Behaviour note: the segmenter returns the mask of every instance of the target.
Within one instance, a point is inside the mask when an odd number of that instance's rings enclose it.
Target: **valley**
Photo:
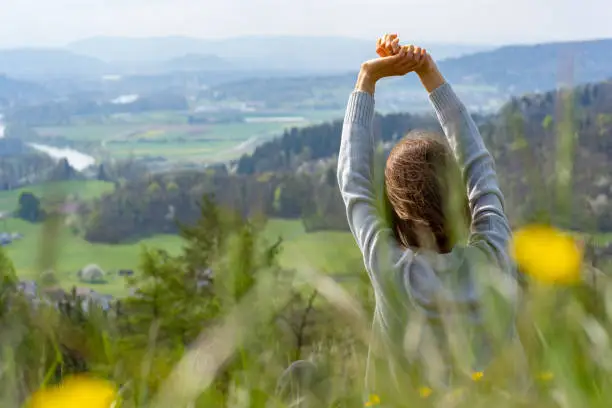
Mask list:
[[[601,32],[611,35],[602,0],[592,14],[586,4],[522,2],[382,2],[247,2],[49,0],[15,2],[0,13],[5,46],[0,52],[0,407],[183,408],[360,407],[605,407],[609,406],[612,264],[612,39],[588,39]],[[490,195],[468,194],[484,203],[469,225],[445,210],[455,207],[460,188],[446,195],[432,184],[451,185],[437,173],[441,150],[420,150],[393,176],[417,183],[425,198],[396,196],[424,209],[393,214],[385,190],[385,161],[394,145],[413,130],[440,138],[443,130],[415,73],[377,81],[371,131],[373,151],[352,161],[353,170],[371,158],[371,174],[343,173],[354,189],[349,214],[374,218],[359,204],[372,203],[382,222],[352,228],[367,241],[364,258],[351,232],[337,174],[346,105],[361,63],[375,57],[373,29],[398,22],[402,45],[414,41],[426,48],[469,111],[493,161],[513,242],[505,249],[506,225]],[[418,238],[418,248],[388,253],[383,228],[396,215]],[[433,71],[422,79],[430,89],[443,82]],[[483,154],[466,159],[480,173]],[[453,251],[430,253],[429,240]],[[480,251],[497,265],[474,262]],[[349,154],[359,150],[353,138],[346,146]],[[420,42],[416,36],[447,40]],[[390,65],[383,72],[403,73]],[[450,128],[464,127],[451,119]]]
[[[2,219],[4,231],[24,236],[5,247],[20,276],[34,278],[42,271],[53,267],[65,289],[79,282],[74,273],[90,263],[110,272],[108,282],[96,284],[96,291],[124,295],[124,280],[115,276],[118,269],[138,270],[142,245],[161,248],[175,255],[183,249],[176,222],[196,222],[201,195],[213,193],[219,203],[248,217],[261,213],[269,219],[263,234],[269,240],[284,236],[280,264],[287,268],[313,268],[330,273],[343,273],[347,259],[358,267],[360,256],[348,231],[333,172],[345,102],[354,85],[355,75],[349,67],[351,58],[357,60],[359,53],[350,54],[335,70],[318,71],[321,53],[313,49],[304,54],[311,71],[276,63],[267,68],[241,69],[214,54],[168,55],[168,62],[112,64],[84,49],[89,46],[87,42],[71,45],[71,51],[0,53],[0,68],[35,58],[56,59],[54,76],[41,76],[32,70],[17,78],[0,77],[3,141],[16,152],[2,159],[5,190],[0,192],[0,211],[8,215],[17,209],[21,193],[31,193],[52,209],[60,203],[72,203],[77,209],[50,230],[47,221],[31,222],[11,216]],[[517,166],[519,152],[546,134],[545,142],[553,144],[554,133],[541,126],[546,115],[556,124],[554,94],[535,93],[554,89],[557,83],[533,78],[556,74],[549,64],[572,43],[480,49],[458,49],[440,63],[456,90],[472,112],[500,164],[515,220],[519,225],[533,205],[517,201],[528,186]],[[415,77],[385,79],[377,90],[377,135],[387,146],[409,130],[420,128],[439,130],[426,96]],[[605,168],[609,146],[591,133],[612,131],[605,117],[607,85],[575,91],[581,110],[593,112],[576,125],[588,141],[581,154],[588,156],[601,172]],[[593,41],[583,43],[589,64],[575,68],[576,83],[612,77],[612,65],[597,54],[612,48],[612,41]],[[592,187],[584,170],[578,171],[582,195],[608,209],[607,187]],[[521,110],[526,141],[509,131],[508,112]],[[601,227],[587,231],[605,246],[610,237],[607,219],[598,212]],[[533,59],[533,65],[505,70],[515,52]],[[31,165],[15,165],[23,153]],[[577,169],[583,169],[583,158],[576,157]],[[82,61],[68,70],[66,61]],[[58,238],[49,242],[47,233]]]

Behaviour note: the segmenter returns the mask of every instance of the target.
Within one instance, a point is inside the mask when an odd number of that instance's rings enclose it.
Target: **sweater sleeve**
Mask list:
[[[350,96],[345,116],[338,160],[337,176],[341,194],[345,204],[349,227],[363,255],[364,263],[371,279],[378,302],[384,302],[401,287],[401,283],[397,266],[407,256],[411,256],[411,251],[403,251],[396,242],[391,230],[378,210],[372,171],[372,165],[374,153],[373,128],[374,106],[374,97],[367,92],[355,91]]]
[[[470,115],[449,84],[445,83],[430,93],[430,99],[441,125],[458,162],[461,168],[467,191],[472,220],[471,226],[470,245],[481,249],[505,271],[513,270],[507,247],[511,236],[511,232],[507,218],[504,211],[504,198],[499,188],[493,158],[485,146],[478,129]]]

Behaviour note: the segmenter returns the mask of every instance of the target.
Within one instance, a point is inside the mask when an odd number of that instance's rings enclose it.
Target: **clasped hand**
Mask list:
[[[398,37],[394,34],[388,34],[377,40],[376,51],[380,57],[364,62],[361,68],[363,73],[367,74],[374,81],[387,77],[396,76],[402,76],[412,72],[424,69],[430,64],[431,58],[425,49],[411,45],[405,46],[400,46]]]

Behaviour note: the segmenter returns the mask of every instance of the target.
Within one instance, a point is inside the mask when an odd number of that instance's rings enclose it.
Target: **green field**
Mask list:
[[[273,219],[268,222],[264,236],[271,241],[279,236],[283,237],[283,249],[280,256],[280,264],[287,268],[313,268],[320,272],[331,273],[346,273],[347,266],[346,261],[361,258],[353,237],[349,232],[326,231],[306,233],[300,220],[285,220]]]
[[[118,115],[103,120],[83,117],[75,119],[70,126],[44,127],[35,129],[41,138],[40,142],[56,146],[70,145],[74,148],[97,157],[131,157],[142,158],[161,157],[171,160],[202,162],[229,160],[251,151],[258,143],[282,134],[284,129],[299,126],[304,126],[342,116],[339,111],[307,111],[303,112],[284,112],[278,116],[288,118],[300,118],[304,120],[275,120],[270,117],[277,117],[272,113],[256,113],[244,116],[256,122],[205,124],[187,124],[186,113],[160,112],[151,112],[132,115]]]
[[[0,191],[0,212],[12,211],[16,209],[20,194],[25,191],[31,192],[43,200],[46,198],[51,199],[58,197],[69,197],[76,198],[80,200],[90,200],[98,197],[105,193],[113,191],[114,187],[113,183],[94,180],[88,180],[86,181],[68,181],[47,183],[35,185],[13,190],[4,191]]]
[[[181,247],[181,243],[178,237],[161,235],[138,243],[118,245],[92,244],[71,233],[68,228],[62,227],[55,231],[47,231],[44,225],[38,224],[33,224],[17,219],[11,219],[6,221],[4,229],[8,231],[23,234],[23,238],[5,247],[6,252],[13,262],[20,278],[36,278],[41,271],[50,269],[54,270],[63,287],[69,288],[74,285],[92,287],[101,292],[120,295],[125,292],[124,282],[113,273],[118,269],[134,269],[138,266],[141,246],[145,245],[165,249],[172,253],[178,253]],[[97,264],[104,270],[109,272],[108,283],[97,285],[86,285],[79,282],[75,272],[89,264]]]
[[[57,231],[46,231],[44,225],[30,223],[15,219],[8,219],[4,224],[3,231],[21,233],[25,237],[4,248],[14,263],[21,278],[35,278],[40,271],[52,268],[60,279],[62,286],[68,288],[75,285],[92,287],[101,292],[122,295],[126,293],[123,279],[116,276],[117,269],[138,269],[142,246],[164,249],[172,254],[179,254],[182,248],[182,239],[175,235],[160,235],[134,243],[117,245],[93,244],[71,233],[67,227],[62,227]],[[348,274],[357,272],[354,268],[360,266],[361,256],[350,233],[329,231],[306,233],[300,220],[289,220],[273,219],[268,221],[263,235],[267,242],[272,243],[279,237],[284,238],[279,261],[283,267],[293,269],[309,269],[328,274]],[[76,276],[77,271],[87,265],[92,263],[100,266],[103,270],[108,271],[108,283],[95,285],[80,284]],[[597,237],[599,243],[612,242],[612,234],[603,234]],[[47,246],[43,248],[41,242],[46,242]],[[48,235],[52,235],[54,239],[49,239]]]
[[[177,235],[159,235],[136,243],[116,245],[92,244],[73,234],[65,227],[61,227],[56,231],[47,231],[44,224],[33,224],[17,219],[8,219],[5,224],[4,231],[23,234],[23,238],[5,247],[5,251],[14,263],[20,278],[36,278],[41,271],[49,269],[54,270],[63,287],[69,288],[74,285],[91,287],[101,292],[121,295],[126,293],[123,279],[116,275],[117,269],[138,269],[142,246],[164,249],[173,255],[181,252],[182,240]],[[342,263],[347,257],[359,257],[352,237],[348,233],[336,232],[321,232],[306,234],[300,220],[270,220],[263,235],[271,243],[281,236],[284,240],[280,261],[281,265],[287,268],[313,268],[322,272],[336,272],[345,273],[346,265]],[[75,272],[89,264],[96,264],[109,273],[107,284],[87,285],[79,282]],[[47,246],[41,246],[44,241]]]

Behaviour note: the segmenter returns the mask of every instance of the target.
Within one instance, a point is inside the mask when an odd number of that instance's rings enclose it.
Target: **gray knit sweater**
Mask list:
[[[498,185],[492,157],[486,148],[477,127],[449,84],[445,83],[430,94],[430,100],[462,171],[472,216],[471,232],[467,245],[454,248],[449,255],[401,249],[395,240],[391,230],[379,213],[375,191],[382,191],[373,181],[372,168],[374,149],[373,131],[374,97],[367,92],[355,91],[350,96],[345,116],[337,170],[338,182],[346,208],[349,226],[363,255],[364,262],[375,292],[376,304],[374,331],[381,335],[386,344],[405,355],[402,342],[410,316],[419,312],[438,338],[444,336],[438,332],[446,310],[452,310],[476,328],[483,325],[483,314],[479,305],[480,293],[477,275],[482,271],[489,275],[492,265],[505,276],[511,297],[516,297],[517,289],[513,266],[506,248],[512,233],[504,210],[504,199]],[[474,345],[477,366],[487,359],[485,348],[481,342]],[[397,359],[389,364],[402,365]]]

